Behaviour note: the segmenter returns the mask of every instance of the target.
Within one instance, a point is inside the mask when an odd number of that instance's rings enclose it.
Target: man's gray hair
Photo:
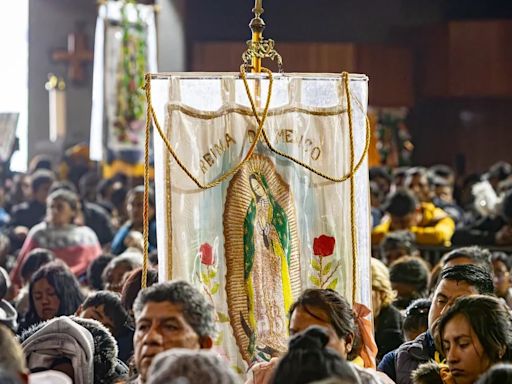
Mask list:
[[[182,309],[184,318],[200,338],[207,336],[214,338],[216,332],[214,308],[196,288],[186,281],[173,281],[169,282],[159,283],[140,291],[134,303],[133,308],[136,322],[147,303],[152,302],[169,302],[176,305],[180,305]]]
[[[214,352],[206,350],[171,349],[158,354],[153,360],[148,377],[147,384],[190,384],[198,383],[221,384],[237,384],[241,381],[229,367],[229,364]]]

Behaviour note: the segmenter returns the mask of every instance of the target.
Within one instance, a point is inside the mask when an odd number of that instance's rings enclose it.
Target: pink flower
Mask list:
[[[208,266],[214,264],[215,260],[213,253],[213,249],[211,245],[207,243],[203,243],[200,247],[199,251],[201,259],[201,263]]]
[[[322,257],[333,255],[335,243],[335,238],[330,236],[322,235],[314,239],[313,250],[314,255]]]

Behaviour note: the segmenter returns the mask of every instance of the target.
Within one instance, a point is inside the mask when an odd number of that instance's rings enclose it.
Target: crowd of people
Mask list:
[[[401,168],[392,170],[379,167],[370,169],[372,245],[373,253],[371,263],[373,331],[367,327],[368,316],[339,293],[329,289],[305,289],[290,307],[288,322],[290,338],[287,352],[266,362],[254,362],[245,373],[237,371],[215,351],[216,311],[202,293],[185,281],[158,282],[155,201],[151,192],[149,198],[149,240],[150,264],[146,289],[141,289],[144,242],[142,237],[144,189],[137,181],[118,175],[110,179],[101,179],[98,172],[88,167],[68,170],[68,178],[58,173],[47,158],[34,158],[26,174],[8,175],[0,185],[0,383],[67,383],[90,384],[202,383],[297,384],[307,383],[434,384],[506,383],[512,378],[512,297],[510,252],[512,248],[512,165],[500,161],[483,174],[461,178],[447,166]],[[443,255],[438,260],[426,259],[422,253],[425,246],[438,246]]]

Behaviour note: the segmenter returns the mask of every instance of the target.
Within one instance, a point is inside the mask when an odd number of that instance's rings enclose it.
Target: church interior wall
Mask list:
[[[482,18],[512,18],[512,7],[497,7],[497,0],[479,1],[466,1],[466,8],[456,8],[456,1],[434,0],[429,1],[415,0],[368,0],[362,1],[334,0],[294,0],[292,10],[290,1],[263,3],[265,9],[264,18],[267,24],[265,37],[276,39],[277,44],[306,43],[344,43],[365,46],[390,44],[407,48],[414,45],[412,31],[427,25],[442,24],[452,20]],[[468,102],[450,95],[446,97],[435,96],[443,87],[429,81],[426,85],[422,83],[421,57],[415,56],[414,68],[409,78],[412,83],[402,99],[413,100],[410,121],[416,145],[415,160],[421,163],[445,162],[452,165],[464,157],[467,171],[480,170],[499,158],[507,159],[508,151],[503,145],[508,140],[506,127],[512,119],[507,97],[496,98],[473,95]],[[88,48],[93,48],[97,10],[95,1],[55,0],[29,0],[29,158],[39,152],[48,151],[48,93],[44,87],[49,72],[66,77],[67,64],[51,61],[51,50],[66,47],[68,33],[75,32],[80,24],[88,38]],[[243,48],[243,42],[251,36],[247,25],[251,17],[250,4],[229,0],[157,0],[160,9],[157,21],[159,45],[159,71],[196,70],[193,59],[199,46],[216,42],[239,44]],[[92,70],[91,63],[86,66],[87,82],[82,85],[67,84],[67,123],[68,131],[66,145],[89,141]],[[475,143],[487,143],[475,152]],[[387,97],[386,93],[379,90],[379,100]],[[468,124],[467,116],[477,116]],[[374,95],[370,84],[370,102]],[[355,64],[362,56],[357,54]],[[329,14],[333,17],[326,17],[326,8]]]
[[[186,71],[186,65],[185,22],[186,0],[159,0],[157,3],[159,7],[159,11],[157,21],[158,47],[158,61],[159,71],[163,72],[178,71]]]
[[[88,47],[92,50],[96,13],[96,2],[86,1],[58,0],[29,0],[29,7],[29,108],[28,131],[28,146],[29,159],[36,153],[58,150],[48,142],[49,121],[48,92],[45,88],[45,84],[48,79],[48,73],[53,73],[59,76],[63,76],[66,81],[67,123],[67,143],[87,142],[89,137],[91,105],[92,101],[92,64],[85,66],[87,81],[79,85],[72,84],[67,81],[67,65],[63,63],[54,63],[51,58],[51,51],[58,49],[67,49],[67,35],[81,28],[88,38]]]
[[[460,98],[456,99],[435,99],[421,101],[412,109],[409,118],[409,123],[412,128],[413,141],[416,145],[414,153],[414,162],[419,164],[432,165],[436,163],[445,163],[461,169],[468,173],[485,171],[491,165],[499,160],[512,162],[512,154],[510,150],[511,137],[510,128],[512,120],[512,111],[510,107],[512,99],[508,98]]]
[[[90,120],[92,97],[92,77],[93,67],[92,62],[84,66],[86,73],[86,80],[81,84],[74,84],[67,81],[67,64],[54,62],[51,58],[51,51],[58,49],[67,49],[67,35],[80,29],[87,35],[87,47],[92,50],[94,46],[94,36],[97,13],[96,1],[56,0],[29,0],[29,85],[28,153],[30,158],[39,153],[57,153],[60,149],[48,141],[49,118],[48,91],[44,88],[50,72],[65,78],[66,82],[67,120],[67,136],[63,147],[89,141]],[[185,71],[185,45],[183,21],[184,0],[160,0],[159,4],[160,8],[157,24],[159,39],[159,69],[163,71]]]

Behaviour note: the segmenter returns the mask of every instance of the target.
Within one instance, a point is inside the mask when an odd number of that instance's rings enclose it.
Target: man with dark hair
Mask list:
[[[106,267],[114,257],[113,255],[109,254],[102,254],[97,258],[90,263],[87,270],[87,278],[88,284],[91,289],[99,291],[104,289],[103,285],[102,274]]]
[[[110,291],[98,291],[88,296],[78,309],[75,315],[84,318],[97,320],[110,330],[117,342],[119,347],[119,357],[123,362],[127,362],[132,357],[133,351],[133,329],[131,325],[131,319],[128,313],[124,308],[121,303],[120,295]]]
[[[36,248],[30,251],[21,267],[20,274],[24,284],[28,284],[33,274],[44,265],[52,261],[56,258],[54,253],[48,249],[40,248]]]
[[[453,237],[453,243],[459,245],[469,245],[473,244],[486,245],[512,245],[512,191],[509,191],[503,198],[501,204],[500,215],[493,217],[485,217],[473,224],[456,230]]]
[[[453,185],[446,179],[442,177],[433,175],[432,179],[433,195],[432,201],[435,203],[443,204],[454,204],[453,189]]]
[[[13,207],[11,214],[11,227],[25,227],[29,229],[43,220],[46,213],[46,200],[48,196],[51,185],[54,180],[54,175],[50,170],[40,169],[35,172],[31,177],[32,197],[31,201],[22,203]]]
[[[109,291],[98,291],[88,296],[78,309],[76,315],[82,318],[87,318],[96,320],[100,322],[111,331],[112,335],[116,337],[123,333],[129,324],[130,320],[128,313],[121,304],[120,295],[114,293]]]
[[[418,167],[410,169],[405,180],[405,187],[411,190],[418,200],[423,203],[431,203],[435,206],[443,210],[457,223],[462,222],[464,211],[456,205],[453,199],[453,174],[451,174],[451,180],[447,170],[440,171],[439,167],[444,166],[436,166],[429,170],[423,167]],[[440,176],[446,174],[448,176]]]
[[[494,287],[490,273],[478,266],[472,265],[457,265],[442,270],[439,282],[435,290],[428,317],[428,331],[419,335],[415,340],[402,344],[397,350],[385,355],[378,368],[384,372],[398,384],[412,384],[411,373],[421,364],[433,360],[441,362],[443,357],[436,350],[432,334],[438,320],[443,313],[449,308],[456,298],[476,294],[493,295]]]
[[[416,197],[420,202],[431,202],[432,198],[431,181],[428,174],[427,169],[423,167],[415,167],[408,170],[404,183],[404,185],[407,189],[411,190]]]
[[[389,267],[389,276],[392,288],[396,293],[396,298],[392,305],[401,310],[405,310],[410,303],[416,299],[420,298],[424,298],[428,296],[428,287],[430,276],[429,267],[425,261],[419,257],[415,256],[405,256],[393,262]]]
[[[428,172],[435,177],[439,177],[445,180],[448,184],[449,185],[453,187],[455,183],[455,173],[453,169],[449,166],[442,164],[436,164],[438,165],[434,165],[429,168]]]
[[[144,202],[144,197],[145,193],[144,186],[138,185],[130,190],[126,198],[127,202],[126,206],[129,218],[130,219],[121,226],[112,239],[111,252],[116,255],[123,253],[128,247],[126,241],[129,234],[133,231],[142,233],[144,220],[143,214]],[[148,213],[149,221],[149,239],[148,250],[151,251],[157,248],[156,228],[155,207],[155,198],[154,191],[150,188],[148,196],[149,209]]]
[[[139,376],[130,383],[146,383],[148,370],[155,355],[163,351],[175,348],[196,349],[211,349],[216,331],[213,307],[204,297],[201,293],[190,284],[184,281],[174,281],[154,285],[139,292],[133,307],[135,316],[134,359]]]
[[[436,206],[442,209],[449,215],[453,218],[457,225],[461,225],[464,221],[464,210],[455,202],[453,194],[454,192],[453,185],[446,179],[442,177],[438,176],[434,176],[432,180],[433,196],[431,202]]]
[[[380,192],[382,197],[384,198],[390,193],[393,179],[390,173],[383,167],[371,167],[369,170],[369,180],[376,183]]]
[[[419,256],[419,252],[415,243],[415,237],[410,231],[395,231],[387,234],[380,244],[380,253],[382,261],[387,265],[389,265],[396,260],[403,256]]]
[[[393,186],[396,188],[402,188],[404,187],[404,183],[407,176],[407,172],[408,172],[410,168],[408,167],[397,167],[399,168],[394,168],[392,171]]]
[[[102,207],[106,211],[107,211],[111,216],[114,210],[114,206],[112,203],[112,198],[114,182],[112,179],[103,179],[99,181],[99,182],[96,188],[96,203]]]
[[[511,279],[512,261],[508,255],[504,252],[493,252],[491,259],[494,275],[494,281],[495,291],[496,295],[505,301],[508,307],[512,309],[512,292]]]
[[[395,231],[404,230],[410,231],[415,237],[416,244],[427,245],[449,245],[451,237],[455,228],[455,222],[444,211],[436,207],[431,203],[419,203],[415,196],[409,191],[404,189],[400,189],[393,194],[389,199],[385,209],[386,215],[378,226],[373,229],[372,234],[372,245],[378,245],[387,233]]]
[[[477,246],[471,246],[465,247],[457,248],[445,254],[441,259],[441,263],[442,267],[451,267],[457,265],[467,264],[471,264],[479,266],[492,273],[491,256],[490,251],[484,248]]]

